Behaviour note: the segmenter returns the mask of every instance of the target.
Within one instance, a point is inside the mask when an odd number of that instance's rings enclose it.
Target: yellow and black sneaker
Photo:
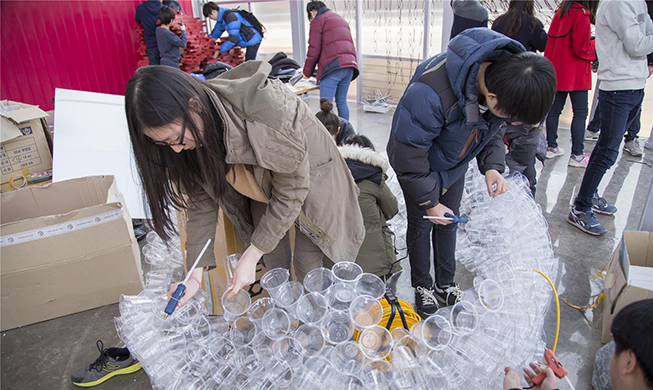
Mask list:
[[[71,379],[74,384],[81,387],[91,387],[96,386],[104,382],[117,375],[131,374],[141,369],[141,363],[133,358],[127,348],[103,348],[102,340],[98,340],[96,344],[101,355],[92,363],[88,366],[78,369],[72,374]]]

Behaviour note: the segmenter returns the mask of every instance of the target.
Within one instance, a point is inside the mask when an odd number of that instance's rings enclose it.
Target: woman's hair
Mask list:
[[[371,140],[365,136],[358,134],[351,136],[344,140],[343,143],[345,145],[352,145],[359,146],[364,148],[368,148],[375,151],[374,145],[373,144]]]
[[[523,15],[525,14],[530,17],[530,27],[531,32],[534,32],[536,27],[536,20],[534,12],[534,0],[511,0],[507,12],[497,18],[494,23],[496,23],[500,21],[507,26],[507,36],[512,38],[518,34],[522,26]]]
[[[339,129],[340,123],[338,116],[332,112],[333,104],[326,98],[320,98],[320,107],[321,111],[320,111],[315,115],[326,128],[332,136],[336,136],[339,132],[340,128]]]
[[[559,13],[560,17],[568,15],[569,11],[574,3],[578,3],[584,7],[589,11],[589,15],[591,24],[594,24],[599,3],[599,0],[563,0],[563,1],[559,8]]]
[[[202,12],[205,18],[208,18],[211,14],[213,10],[218,11],[219,11],[219,7],[216,3],[212,2],[208,2],[204,4],[202,8]]]
[[[162,238],[167,239],[174,230],[173,219],[170,214],[172,208],[181,209],[191,207],[203,184],[212,187],[216,197],[221,197],[227,189],[226,175],[229,168],[225,161],[226,151],[224,140],[224,125],[211,99],[218,99],[214,92],[184,72],[167,66],[149,66],[138,69],[127,85],[125,95],[125,105],[127,122],[138,173],[144,188],[144,195],[151,211],[152,227]],[[196,144],[195,149],[182,151],[178,154],[170,147],[158,146],[142,132],[147,129],[155,130],[169,124],[183,124],[186,134],[191,134]]]
[[[312,18],[311,11],[318,11],[322,8],[326,6],[325,2],[312,0],[307,3],[307,8],[306,6],[307,12],[308,20],[312,22]]]
[[[159,10],[158,15],[159,19],[162,25],[167,25],[171,23],[175,18],[176,14],[174,10],[170,7],[168,6],[164,6]]]

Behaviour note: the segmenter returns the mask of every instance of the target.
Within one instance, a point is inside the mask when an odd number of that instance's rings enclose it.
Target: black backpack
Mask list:
[[[251,24],[252,28],[259,32],[262,38],[265,36],[265,32],[267,31],[260,21],[256,18],[254,14],[246,10],[237,8],[229,11],[234,11],[239,12],[242,17]],[[250,27],[248,26],[241,26],[241,30],[245,27]]]

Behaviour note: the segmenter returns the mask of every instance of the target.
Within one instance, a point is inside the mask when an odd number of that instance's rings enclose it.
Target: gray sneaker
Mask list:
[[[637,139],[624,143],[624,150],[634,157],[640,157],[643,155],[643,151],[639,145],[639,143]]]
[[[92,387],[100,384],[117,375],[121,375],[133,373],[141,369],[141,363],[134,359],[127,348],[103,348],[102,340],[98,340],[96,344],[100,354],[96,361],[87,366],[78,369],[73,372],[71,379],[74,385],[82,387]]]

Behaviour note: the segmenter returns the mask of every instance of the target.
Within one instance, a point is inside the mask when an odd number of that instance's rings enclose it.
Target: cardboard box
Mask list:
[[[620,244],[616,249],[606,269],[605,288],[605,299],[603,309],[602,342],[606,343],[611,340],[610,327],[614,317],[621,309],[631,303],[645,299],[653,298],[653,233],[641,231],[625,231]]]
[[[49,115],[36,106],[29,105],[12,101],[5,100],[0,103],[5,107],[19,108],[13,110],[0,113],[0,125],[1,129],[0,146],[0,160],[1,172],[0,183],[8,182],[13,175],[17,174],[25,176],[30,173],[37,173],[52,170],[52,159],[51,140],[47,131],[48,127],[44,119]]]
[[[1,194],[0,226],[1,292],[1,329],[5,330],[46,320],[117,302],[121,294],[134,295],[143,290],[143,284],[139,248],[133,232],[132,222],[121,194],[118,190],[113,176],[94,176],[59,182],[43,187],[33,187]]]
[[[227,275],[224,262],[224,258],[232,254],[242,253],[246,250],[246,245],[242,240],[239,233],[233,224],[225,214],[220,210],[218,214],[218,221],[214,244],[214,254],[216,261],[216,268],[204,274],[203,286],[209,297],[208,309],[210,314],[217,315],[222,315],[223,313],[221,302],[221,297],[225,290],[228,284]],[[257,266],[256,281],[247,288],[253,301],[263,297],[269,296],[265,290],[261,287],[260,282],[261,277],[265,274],[266,269],[260,261]],[[186,216],[184,212],[177,213],[178,230],[183,254],[185,254],[186,230]],[[185,259],[186,263],[186,270],[188,267],[188,259]]]

